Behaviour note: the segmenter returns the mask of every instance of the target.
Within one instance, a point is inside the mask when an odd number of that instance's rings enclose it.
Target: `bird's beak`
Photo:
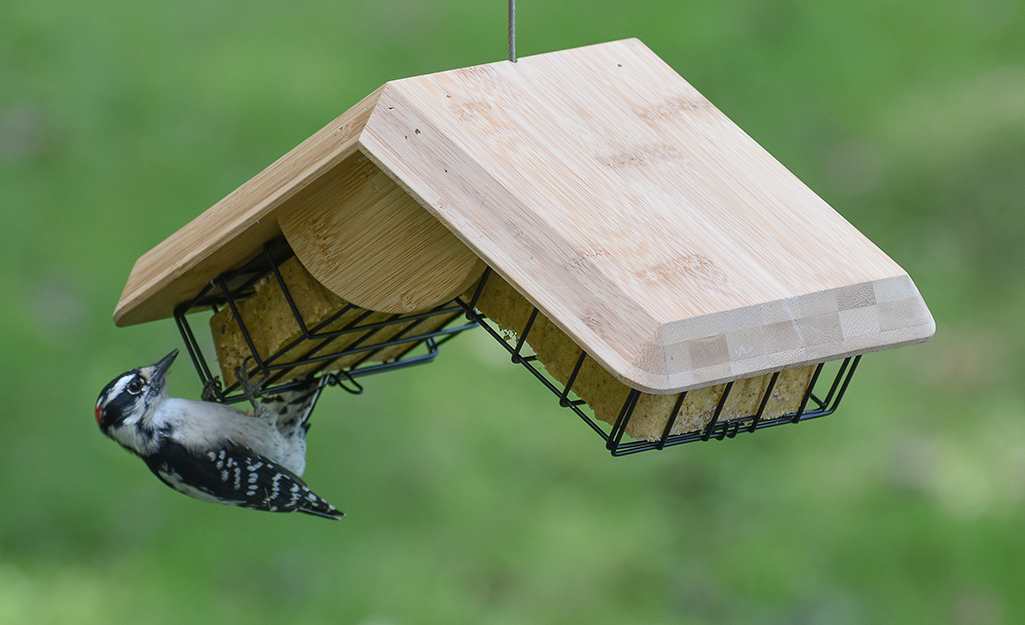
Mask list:
[[[175,349],[154,365],[154,371],[150,379],[150,386],[153,388],[163,388],[168,370],[178,354],[179,349]]]

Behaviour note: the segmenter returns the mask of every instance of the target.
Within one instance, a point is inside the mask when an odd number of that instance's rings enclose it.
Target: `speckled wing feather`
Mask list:
[[[302,479],[282,466],[239,445],[232,445],[219,450],[194,454],[179,443],[167,443],[159,453],[144,459],[152,472],[168,485],[182,493],[203,500],[274,512],[300,512],[338,520],[343,514],[326,501],[311,491]]]

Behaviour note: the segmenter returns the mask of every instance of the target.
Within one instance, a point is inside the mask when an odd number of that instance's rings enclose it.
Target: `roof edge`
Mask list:
[[[928,341],[935,333],[935,321],[911,277],[904,273],[891,277],[735,310],[728,315],[709,315],[664,326],[660,343],[647,348],[665,358],[666,371],[661,375],[648,371],[650,383],[638,390],[658,394],[675,393],[795,367],[824,362]]]
[[[280,234],[277,216],[290,198],[357,150],[359,138],[383,90],[384,85],[373,92],[138,259],[133,268],[113,314],[115,325],[122,327],[173,316],[174,308],[191,298],[216,276],[249,260],[262,244]]]

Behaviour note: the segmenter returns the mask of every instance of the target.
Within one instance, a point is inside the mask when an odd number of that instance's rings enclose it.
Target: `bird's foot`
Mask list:
[[[259,395],[262,389],[263,381],[253,381],[249,375],[247,364],[251,357],[247,357],[243,362],[241,367],[235,367],[235,373],[241,389],[247,399],[256,411],[261,411],[263,407],[259,400]]]
[[[219,378],[215,377],[204,383],[202,392],[201,393],[201,400],[210,402],[219,400],[217,399],[221,397],[221,383]]]

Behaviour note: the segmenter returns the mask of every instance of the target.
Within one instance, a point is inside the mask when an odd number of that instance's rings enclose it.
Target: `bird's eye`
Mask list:
[[[126,387],[126,390],[130,393],[134,395],[140,394],[144,388],[144,384],[140,378],[136,377],[130,381]]]

